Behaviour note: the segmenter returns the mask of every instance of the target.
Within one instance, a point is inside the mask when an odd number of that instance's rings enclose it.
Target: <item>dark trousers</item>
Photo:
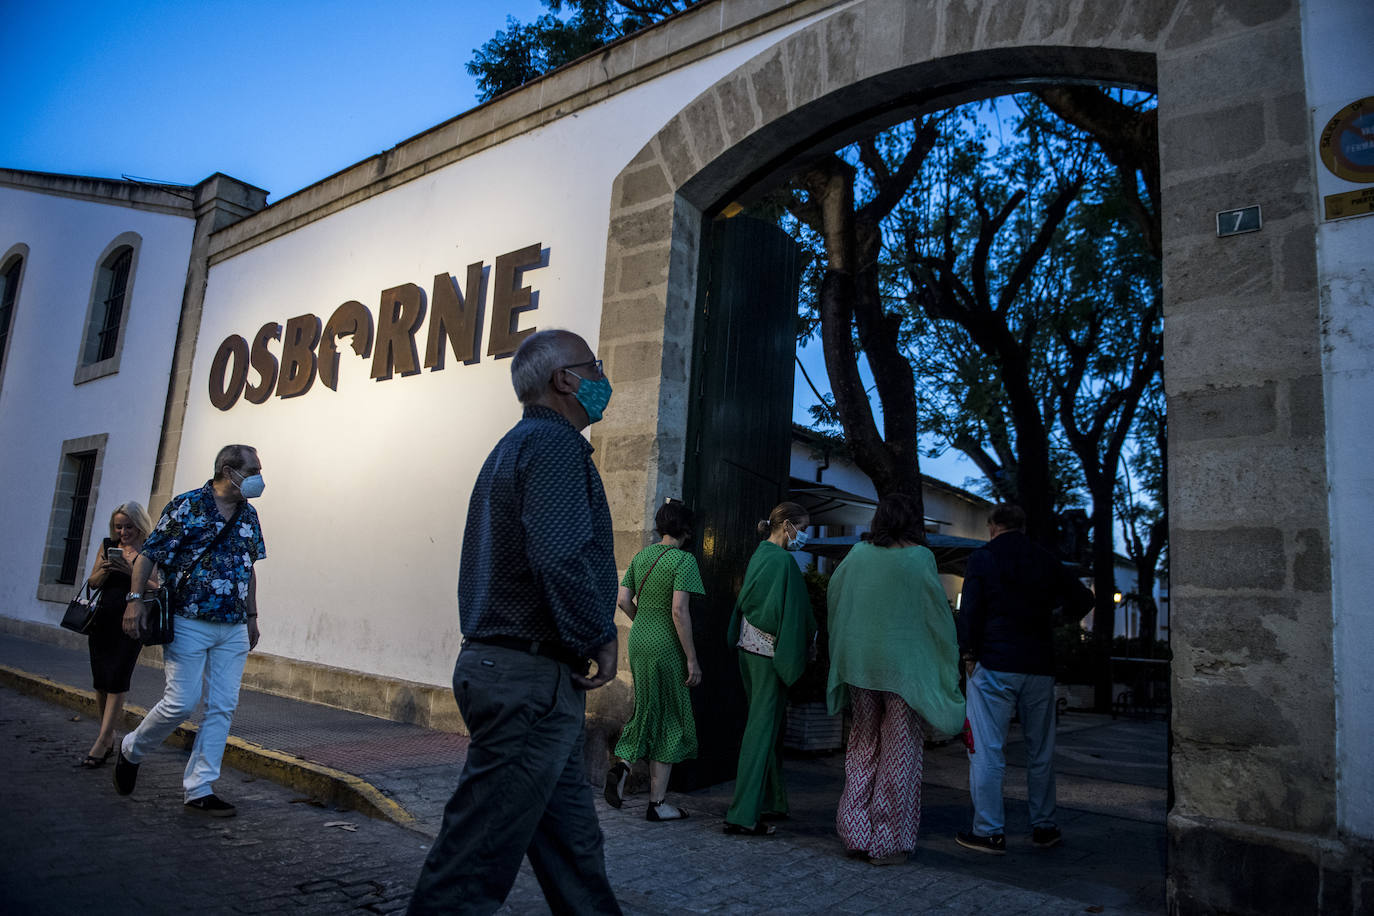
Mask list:
[[[500,907],[516,879],[522,858],[527,855],[553,914],[617,914],[621,912],[605,874],[602,836],[583,768],[583,727],[586,694],[573,687],[567,665],[512,649],[473,643],[462,649],[454,669],[454,692],[472,739],[456,791],[446,807],[441,830],[424,864],[408,911],[413,916],[432,914],[490,914]]]

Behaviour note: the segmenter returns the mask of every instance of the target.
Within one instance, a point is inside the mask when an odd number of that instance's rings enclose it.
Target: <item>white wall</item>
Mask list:
[[[102,478],[92,512],[94,523],[79,579],[89,572],[100,537],[108,535],[108,519],[115,506],[129,500],[148,501],[193,230],[191,218],[0,187],[0,256],[18,242],[30,249],[10,329],[12,335],[0,385],[0,517],[15,536],[0,557],[0,614],[23,620],[57,622],[66,606],[36,598],[63,441],[107,432]],[[98,260],[115,237],[132,230],[143,238],[126,303],[128,314],[119,372],[79,385],[72,384]]]
[[[435,273],[450,272],[466,290],[466,265],[538,243],[549,251],[548,266],[526,272],[522,283],[538,291],[538,309],[524,314],[519,327],[567,327],[598,343],[611,181],[672,114],[718,79],[783,36],[779,32],[677,71],[313,223],[211,268],[176,479],[178,492],[199,485],[209,476],[215,450],[233,440],[258,446],[268,488],[258,502],[269,557],[258,566],[263,652],[433,684],[448,684],[459,644],[456,601],[457,567],[468,496],[484,456],[520,415],[509,381],[509,362],[484,356],[474,366],[455,365],[450,353],[445,370],[381,381],[369,379],[370,364],[342,344],[337,392],[317,383],[303,396],[217,410],[208,401],[209,367],[216,348],[232,333],[250,340],[262,324],[312,312],[324,320],[345,300],[358,300],[376,315],[381,290],[412,282],[429,292]],[[484,330],[491,331],[489,291]],[[418,337],[422,359],[426,324]]]
[[[1374,717],[1369,698],[1374,695],[1374,668],[1369,661],[1374,648],[1374,610],[1366,596],[1374,575],[1374,542],[1369,533],[1369,519],[1374,516],[1374,430],[1371,394],[1374,390],[1374,214],[1317,224],[1318,266],[1324,322],[1323,361],[1331,539],[1336,694],[1338,818],[1341,828],[1366,838],[1374,837]],[[1368,52],[1368,37],[1374,33],[1374,5],[1338,0],[1308,0],[1303,4],[1304,48],[1308,74],[1307,99],[1312,116],[1314,170],[1317,175],[1317,214],[1323,213],[1321,196],[1373,186],[1345,181],[1331,174],[1316,156],[1316,142],[1329,120],[1350,102],[1374,95],[1374,60]]]

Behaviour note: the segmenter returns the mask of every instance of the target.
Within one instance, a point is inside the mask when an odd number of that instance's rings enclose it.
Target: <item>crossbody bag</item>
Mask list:
[[[229,520],[220,528],[194,561],[177,574],[175,584],[170,586],[166,584],[144,595],[143,600],[146,612],[141,640],[142,644],[149,646],[170,644],[174,638],[174,614],[172,608],[172,599],[193,570],[239,519],[242,509],[241,504]]]

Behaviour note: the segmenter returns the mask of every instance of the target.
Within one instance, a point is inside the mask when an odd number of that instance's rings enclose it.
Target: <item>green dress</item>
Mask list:
[[[752,829],[765,813],[787,814],[789,805],[782,774],[780,742],[786,707],[786,687],[796,682],[804,670],[816,626],[804,578],[792,554],[767,539],[759,545],[749,563],[727,634],[731,648],[738,642],[741,618],[776,638],[775,655],[769,658],[738,650],[741,678],[749,707],[741,746],[734,793],[725,822]]]
[[[641,550],[632,561],[620,585],[638,592],[637,610],[628,638],[628,651],[636,704],[631,720],[626,723],[615,749],[615,756],[625,760],[646,759],[673,764],[696,756],[698,745],[687,679],[686,657],[674,625],[671,608],[674,590],[704,595],[704,588],[694,555],[674,547],[656,543]]]

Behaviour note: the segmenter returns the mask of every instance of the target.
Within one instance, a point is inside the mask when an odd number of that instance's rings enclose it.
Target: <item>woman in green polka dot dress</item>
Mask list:
[[[627,647],[635,694],[634,716],[626,724],[614,751],[618,759],[607,774],[605,792],[607,803],[621,808],[629,768],[626,762],[648,758],[650,771],[650,797],[645,819],[653,822],[687,818],[687,812],[664,801],[673,764],[697,756],[697,738],[688,689],[700,683],[702,676],[693,641],[689,608],[690,594],[705,594],[695,557],[681,548],[693,529],[693,514],[682,502],[670,499],[655,514],[655,527],[662,539],[640,551],[631,562],[619,589],[618,606],[633,620]]]

